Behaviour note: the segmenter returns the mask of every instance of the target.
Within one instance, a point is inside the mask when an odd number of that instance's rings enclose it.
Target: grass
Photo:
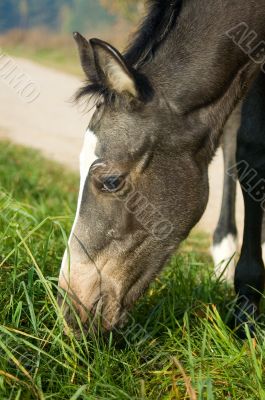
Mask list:
[[[56,285],[61,258],[65,247],[66,233],[70,229],[74,214],[78,181],[77,177],[53,163],[44,159],[37,152],[12,145],[7,142],[0,142],[0,173],[1,179],[0,202],[0,269],[0,396],[0,400],[54,399],[63,400],[158,399],[168,400],[189,399],[228,399],[243,400],[265,399],[264,374],[265,341],[261,339],[241,341],[235,338],[225,323],[228,316],[227,304],[231,301],[232,292],[225,286],[212,278],[212,263],[206,251],[209,245],[207,236],[195,234],[182,247],[178,255],[174,256],[162,275],[153,283],[147,293],[136,305],[128,327],[118,334],[112,334],[103,339],[100,334],[87,338],[65,337],[62,332],[62,319],[56,304]]]
[[[8,46],[2,47],[5,53],[15,57],[24,58],[29,59],[45,66],[51,68],[78,76],[84,76],[78,62],[78,56],[74,46],[69,46],[68,52],[64,49],[56,49],[45,46],[38,49],[34,49],[24,44],[13,46]]]
[[[30,59],[33,61],[48,67],[79,76],[83,76],[81,68],[78,61],[78,56],[75,44],[72,35],[62,36],[51,34],[44,30],[23,31],[19,30],[14,30],[0,36],[0,45],[2,52],[11,56]]]

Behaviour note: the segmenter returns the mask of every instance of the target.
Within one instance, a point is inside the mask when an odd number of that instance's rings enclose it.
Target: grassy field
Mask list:
[[[0,175],[1,179],[0,198],[0,286],[0,400],[56,399],[61,400],[160,399],[167,400],[192,399],[228,399],[243,400],[265,399],[264,380],[265,341],[261,338],[256,341],[249,339],[243,342],[235,338],[225,324],[229,314],[227,306],[231,300],[231,290],[213,279],[211,261],[206,251],[209,245],[207,236],[195,234],[184,244],[178,255],[173,258],[161,276],[152,285],[146,294],[137,304],[128,327],[103,339],[99,333],[93,337],[78,339],[71,335],[67,337],[62,334],[62,319],[55,300],[57,279],[60,262],[65,245],[66,235],[70,228],[75,207],[78,178],[54,164],[45,160],[34,151],[14,146],[6,142],[0,142]]]
[[[3,52],[11,56],[12,56],[30,59],[45,66],[76,75],[80,76],[82,75],[82,71],[78,61],[78,56],[74,40],[71,35],[65,36],[52,35],[42,30],[25,32],[18,30],[14,30],[4,35],[0,36],[0,47]],[[44,36],[46,40],[42,40]]]
[[[78,54],[75,42],[71,34],[59,36],[61,35],[52,34],[44,30],[38,29],[39,30],[26,31],[14,30],[0,36],[0,50],[9,55],[12,56],[30,59],[45,66],[83,77],[83,72],[80,65]],[[125,26],[121,24],[121,25],[114,26],[112,30],[96,32],[92,32],[87,34],[83,33],[87,38],[96,37],[109,41],[120,49],[124,48],[125,42],[125,38],[127,38],[132,28],[128,25]]]
[[[47,47],[43,47],[37,50],[29,47],[25,45],[21,44],[16,46],[7,46],[3,47],[4,52],[9,55],[16,57],[29,59],[35,62],[43,65],[47,67],[62,71],[78,76],[83,76],[82,71],[79,65],[78,60],[78,56],[75,48],[71,46],[69,52],[67,52],[63,49],[59,49],[59,50]]]

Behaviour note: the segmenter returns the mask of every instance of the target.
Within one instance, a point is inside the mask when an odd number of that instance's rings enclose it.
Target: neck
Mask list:
[[[128,48],[126,52],[125,57],[128,63],[136,68],[139,68],[147,63],[150,58],[159,48],[167,36],[174,28],[177,22],[177,19],[181,11],[183,0],[149,0],[149,9],[146,18],[143,20],[140,28],[136,34],[133,43]]]
[[[224,9],[222,1],[195,0],[184,2],[177,21],[162,43],[153,55],[152,60],[138,69],[148,77],[158,96],[163,96],[176,112],[189,118],[193,118],[194,134],[201,135],[195,132],[201,126],[211,145],[208,159],[210,161],[219,143],[219,139],[225,123],[238,102],[245,94],[259,70],[258,66],[250,62],[249,58],[225,33],[242,20],[248,21],[251,14],[251,6],[244,3],[243,11],[238,15],[240,3],[242,8],[242,3],[238,0],[238,7],[227,2]],[[256,19],[259,11],[257,6],[256,14]],[[209,151],[209,145],[204,147]]]

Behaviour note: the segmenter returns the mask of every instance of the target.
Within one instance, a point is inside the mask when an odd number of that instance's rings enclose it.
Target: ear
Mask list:
[[[73,32],[73,36],[77,44],[78,49],[81,63],[84,72],[86,76],[90,82],[97,82],[98,80],[98,76],[94,58],[94,53],[90,43],[80,34],[77,32]]]
[[[107,43],[98,39],[91,39],[90,42],[94,55],[95,65],[101,81],[105,84],[105,86],[118,93],[128,93],[134,97],[138,97],[138,93],[136,79],[133,69],[129,67],[124,58],[119,52],[119,51]]]

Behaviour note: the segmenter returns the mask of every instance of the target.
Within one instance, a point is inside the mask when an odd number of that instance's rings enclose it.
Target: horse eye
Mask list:
[[[106,192],[113,193],[118,191],[123,185],[124,180],[122,176],[108,176],[102,180],[102,186],[101,190],[104,192]]]
[[[103,99],[100,99],[96,104],[96,108],[99,109],[100,109],[103,104]]]

